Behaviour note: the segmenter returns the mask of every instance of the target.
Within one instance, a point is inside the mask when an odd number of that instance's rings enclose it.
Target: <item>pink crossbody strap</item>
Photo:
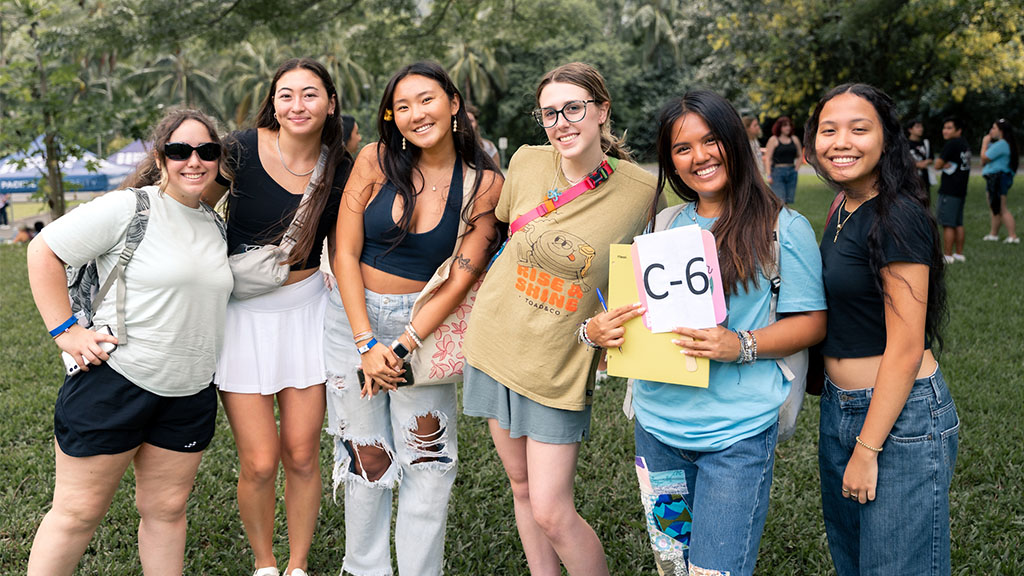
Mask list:
[[[560,194],[549,191],[547,200],[532,210],[518,217],[510,224],[509,235],[513,235],[532,220],[545,215],[568,203],[588,191],[596,188],[610,177],[617,167],[618,159],[613,157],[606,160],[595,170],[580,182]]]

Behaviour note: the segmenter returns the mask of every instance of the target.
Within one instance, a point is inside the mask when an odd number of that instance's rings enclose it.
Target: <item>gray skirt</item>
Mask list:
[[[540,442],[552,444],[569,444],[580,442],[588,437],[591,417],[591,406],[587,405],[583,411],[571,411],[545,406],[511,390],[482,371],[467,364],[464,373],[463,396],[463,411],[465,415],[495,419],[501,428],[509,431],[511,438],[528,437]]]

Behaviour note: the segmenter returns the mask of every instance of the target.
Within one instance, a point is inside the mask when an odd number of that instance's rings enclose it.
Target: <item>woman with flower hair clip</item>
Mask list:
[[[342,570],[357,575],[391,574],[391,518],[393,489],[399,487],[395,543],[399,573],[414,576],[441,574],[448,504],[457,469],[456,384],[413,383],[405,358],[459,306],[485,269],[498,238],[493,212],[503,180],[474,133],[459,92],[444,69],[434,62],[419,62],[401,68],[390,80],[379,105],[377,125],[380,141],[362,148],[348,183],[338,221],[336,266],[340,289],[332,294],[327,318],[328,394],[329,430],[335,437],[335,485],[344,484],[346,550]],[[413,304],[428,285],[437,287],[432,296],[413,313]]]

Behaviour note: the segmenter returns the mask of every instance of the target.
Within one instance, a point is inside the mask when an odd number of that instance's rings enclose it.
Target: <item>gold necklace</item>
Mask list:
[[[845,196],[836,213],[837,217],[837,224],[836,231],[833,243],[836,243],[839,235],[844,226],[849,220],[853,213],[853,211],[849,212],[845,220],[842,219],[841,214],[845,206],[846,202]]]

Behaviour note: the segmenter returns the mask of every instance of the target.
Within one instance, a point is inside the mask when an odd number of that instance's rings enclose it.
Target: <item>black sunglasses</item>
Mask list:
[[[206,161],[213,161],[218,159],[221,154],[221,144],[213,142],[207,142],[195,147],[189,144],[181,142],[170,142],[164,145],[164,153],[166,158],[177,161],[183,161],[187,160],[191,157],[193,152],[197,152],[201,160]]]

